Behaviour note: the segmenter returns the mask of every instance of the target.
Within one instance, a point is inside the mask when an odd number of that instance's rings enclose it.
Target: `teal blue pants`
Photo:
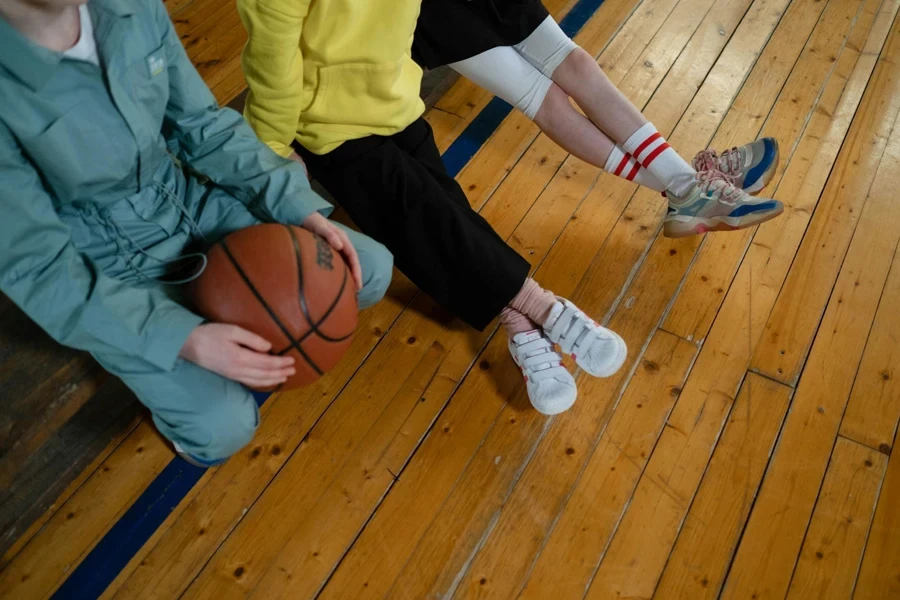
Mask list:
[[[230,233],[264,221],[253,213],[245,205],[222,190],[190,178],[177,180],[175,188],[161,188],[156,207],[132,206],[126,199],[102,213],[73,213],[61,215],[72,230],[74,243],[108,275],[134,281],[135,285],[163,285],[150,279],[160,272],[162,264],[177,258],[200,239],[210,244]],[[151,412],[159,431],[193,457],[207,463],[215,463],[232,455],[251,441],[259,421],[257,403],[245,387],[187,361],[179,360],[173,371],[163,371],[139,357],[108,354],[94,354],[99,363],[111,373],[121,378]],[[341,226],[358,252],[363,274],[363,286],[358,297],[361,309],[376,303],[384,296],[391,279],[393,260],[386,248],[370,238]],[[181,291],[175,287],[167,290],[176,299]]]

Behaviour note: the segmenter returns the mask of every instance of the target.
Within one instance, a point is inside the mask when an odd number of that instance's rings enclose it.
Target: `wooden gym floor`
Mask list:
[[[47,512],[10,547],[0,562],[0,598],[91,597],[124,598],[514,598],[900,598],[900,454],[892,454],[900,411],[900,131],[900,0],[553,0],[547,4],[628,95],[685,156],[708,146],[725,148],[766,134],[780,140],[783,162],[767,191],[786,203],[785,215],[755,230],[668,241],[659,235],[665,200],[568,156],[526,120],[462,79],[427,114],[472,203],[532,264],[539,282],[607,321],[630,344],[629,366],[608,380],[579,377],[580,399],[571,411],[551,419],[530,410],[521,380],[495,327],[480,335],[453,322],[398,274],[388,300],[363,314],[357,338],[341,366],[310,388],[269,398],[255,443],[220,468],[203,473],[179,462],[145,417],[134,422],[81,473]],[[169,6],[192,56],[223,103],[243,89],[238,55],[244,36],[230,0],[172,0]]]

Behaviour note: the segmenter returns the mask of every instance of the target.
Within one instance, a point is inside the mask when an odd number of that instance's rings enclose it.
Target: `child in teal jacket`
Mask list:
[[[191,252],[232,232],[264,221],[300,225],[325,237],[348,260],[357,282],[361,307],[379,301],[391,278],[392,257],[382,245],[325,219],[332,207],[311,190],[301,165],[278,156],[262,143],[237,113],[217,107],[214,97],[190,63],[160,0],[47,0],[0,0],[0,289],[60,343],[91,352],[105,368],[122,379],[150,410],[160,431],[190,458],[207,465],[223,460],[249,442],[259,421],[256,404],[244,386],[277,385],[293,372],[292,359],[268,355],[269,343],[249,332],[225,324],[208,324],[177,301],[177,288],[163,283],[197,263]]]

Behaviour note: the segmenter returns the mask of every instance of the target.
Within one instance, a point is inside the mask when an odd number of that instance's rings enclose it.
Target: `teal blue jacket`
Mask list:
[[[102,219],[124,202],[152,228],[165,203],[186,193],[190,186],[178,162],[203,175],[252,209],[263,220],[300,224],[313,210],[327,214],[332,207],[311,190],[302,167],[277,155],[259,141],[238,113],[220,107],[190,62],[160,0],[92,0],[89,4],[102,66],[73,60],[29,42],[0,17],[0,289],[54,338],[65,345],[97,353],[142,357],[160,369],[172,369],[187,336],[202,320],[172,299],[161,285],[149,285],[129,271],[118,272],[84,250],[102,230],[91,227],[92,218]],[[137,230],[123,233],[131,240],[143,233]],[[122,243],[120,253],[132,252],[127,243]]]

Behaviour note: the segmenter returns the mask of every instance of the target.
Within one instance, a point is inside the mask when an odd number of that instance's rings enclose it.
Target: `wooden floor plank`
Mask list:
[[[253,592],[255,598],[305,598],[314,596],[340,558],[365,524],[373,508],[390,489],[411,454],[434,419],[445,398],[455,389],[459,378],[458,373],[440,373],[445,353],[439,345],[434,345],[385,412],[344,468],[326,488],[316,503],[311,506]],[[462,369],[468,368],[470,356],[466,351],[456,351]],[[394,425],[388,421],[392,418],[403,423]]]
[[[789,403],[791,389],[760,377],[749,375],[738,396],[709,468],[683,527],[678,519],[669,520],[665,529],[647,526],[649,517],[658,510],[658,505],[684,503],[685,499],[658,471],[648,470],[640,480],[632,500],[633,507],[626,513],[591,584],[587,598],[625,597],[650,598],[665,564],[670,561],[657,596],[661,598],[713,599],[717,596],[744,521],[750,508]],[[670,558],[670,545],[655,542],[678,534],[678,541]],[[678,435],[677,425],[668,425]]]
[[[85,482],[61,509],[52,516],[40,532],[12,561],[0,574],[0,598],[44,598],[54,591],[68,573],[127,509],[144,488],[147,482],[157,475],[172,458],[172,450],[162,441],[150,422],[144,420],[103,463],[102,467]]]
[[[721,6],[714,0],[696,0],[689,2],[679,2],[656,33],[650,38],[642,52],[636,58],[630,68],[625,68],[626,61],[613,56],[605,56],[603,60],[611,66],[607,75],[616,79],[618,89],[637,106],[643,106],[666,76],[685,49],[698,46],[697,42],[689,43],[694,38],[703,39],[695,33],[704,29],[712,22],[716,22],[716,35],[723,39],[720,44],[711,43],[707,40],[706,48],[717,47],[721,48],[740,19],[737,15],[738,11],[727,12],[722,16]],[[724,15],[726,17],[734,15],[734,25],[730,27],[720,21]],[[633,44],[629,44],[629,50],[641,49]],[[716,10],[710,15],[712,7],[716,5]],[[660,10],[654,10],[654,14],[659,14]],[[703,64],[712,64],[708,60]]]
[[[0,380],[9,399],[0,421],[0,489],[7,488],[14,480],[23,461],[34,452],[99,390],[108,378],[89,355],[71,353],[63,349],[47,356],[53,342],[32,330],[33,323],[20,313],[18,332],[9,332],[9,341],[3,340],[4,346],[15,347],[19,350],[13,358],[0,364]],[[38,338],[37,343],[27,345],[16,342],[26,330],[30,339]],[[35,414],[47,415],[42,419],[33,418]]]
[[[748,346],[745,334],[735,335],[735,323],[743,323],[748,313],[747,290],[752,289],[753,277],[745,277],[753,272],[753,266],[757,264],[756,273],[764,275],[757,284],[769,282],[768,275],[783,278],[792,254],[790,246],[784,249],[783,260],[773,261],[768,253],[757,262],[748,263],[738,277],[744,282],[728,296],[720,318],[721,323],[715,327],[701,354],[692,376],[679,402],[685,403],[686,413],[692,416],[683,419],[685,423],[693,424],[697,414],[710,415],[709,403],[720,394],[729,395],[741,378],[749,360],[749,351],[754,343],[753,332],[752,322],[747,324],[751,339]],[[805,205],[814,206],[854,112],[871,70],[871,64],[861,60],[845,91],[842,84],[854,64],[852,60],[843,77],[827,90],[823,97],[831,107],[828,117],[817,114],[801,145],[805,150],[798,155],[806,159],[790,166],[785,180],[795,181],[798,189],[803,182],[803,194],[798,199],[806,198]],[[769,292],[770,300],[750,303],[751,314],[757,322],[766,316],[774,298],[774,292]],[[877,113],[880,99],[877,92],[869,96],[868,110]],[[770,245],[760,247],[781,250],[775,242],[785,237],[784,232],[777,232]],[[668,449],[662,441],[658,451],[668,455],[678,451],[673,447]],[[797,228],[794,239],[804,230]],[[770,288],[757,288],[756,294]],[[703,406],[707,406],[706,411],[696,412]],[[804,209],[807,216],[811,210]],[[856,133],[860,137],[865,133]]]
[[[752,364],[754,370],[793,385],[797,380],[825,308],[830,293],[858,221],[864,193],[845,197],[843,202],[835,203],[827,214],[815,215],[771,316],[766,325],[766,334],[756,351]],[[863,141],[857,150],[860,165],[877,159],[880,148],[887,136],[882,134],[875,139]],[[899,100],[895,97],[888,100],[892,104]]]
[[[15,540],[3,554],[0,558],[0,570],[4,569],[19,553],[40,531],[60,508],[64,506],[74,494],[93,474],[116,448],[137,426],[141,421],[144,415],[141,415],[113,435],[105,448],[98,452],[91,462],[82,469],[66,487],[49,507],[22,533]]]
[[[900,511],[896,510],[900,502],[900,453],[895,453],[890,457],[885,478],[881,489],[873,522],[868,537],[859,575],[853,595],[854,600],[867,600],[877,598],[900,598],[900,534]]]
[[[681,390],[681,384],[658,388],[658,395],[649,399],[634,392],[632,382],[617,407],[572,495],[573,501],[580,505],[569,510],[585,514],[585,519],[576,524],[571,520],[557,525],[554,535],[541,553],[539,562],[525,580],[527,584],[519,597],[537,600],[552,595],[559,598],[579,598],[583,596],[586,581],[592,576],[594,567],[580,557],[601,553],[621,513],[630,498],[669,414]],[[637,368],[638,377],[642,370],[654,372],[659,365],[650,361],[649,350]],[[697,349],[684,340],[678,346],[690,349],[691,361],[695,358]],[[660,332],[655,335],[652,344],[666,338]]]
[[[675,7],[680,4],[680,0],[654,0],[643,2],[638,6],[631,17],[625,23],[621,30],[608,44],[598,62],[611,81],[618,83],[632,70],[640,56],[654,38],[661,27],[666,26],[668,18]]]
[[[455,114],[439,109],[435,107],[425,113],[424,118],[428,121],[432,128],[435,139],[441,152],[444,152],[449,144],[446,142],[450,137],[452,133],[462,123],[462,118]]]
[[[822,599],[846,599],[851,597],[887,463],[887,457],[877,451],[844,438],[839,437],[835,446],[789,589],[788,600]]]
[[[94,458],[110,445],[108,440],[121,441],[120,432],[127,429],[143,411],[131,392],[119,381],[111,380],[66,422],[50,434],[40,450],[22,460],[18,474],[10,484],[0,487],[0,515],[3,519],[5,548],[8,544],[15,553],[36,534],[36,530],[18,531],[27,528],[22,524],[45,523],[56,510],[71,494],[71,486],[60,486],[61,482],[83,482],[87,476],[97,468]],[[88,470],[87,475],[81,477],[82,470]],[[9,522],[13,527],[7,528]]]
[[[693,600],[717,597],[747,517],[755,497],[785,413],[792,390],[751,374],[744,383],[745,402],[739,396],[722,438],[717,447],[664,570],[654,598],[683,598]]]
[[[213,81],[209,82],[210,88],[220,105],[226,105],[243,92],[246,88],[246,82],[244,78],[240,54],[235,54],[222,65],[218,72],[219,76]]]
[[[730,399],[732,394],[735,394],[744,370],[746,369],[746,358],[743,366],[734,383],[731,383],[730,386],[721,392],[722,395],[717,397],[718,392],[714,392],[715,386],[711,388],[705,386],[710,385],[705,383],[699,388],[695,387],[691,392],[691,396],[695,398],[686,404],[685,412],[681,417],[686,424],[685,430],[691,430],[698,414],[703,414],[704,419],[710,418],[715,419],[717,413],[711,409],[725,399]],[[726,356],[713,352],[707,352],[707,361],[708,368],[703,369],[707,377],[713,377],[713,386],[715,382],[715,377],[718,373],[717,368],[712,365]],[[677,257],[679,252],[678,242],[671,242],[670,250],[676,250],[672,253],[668,252],[658,252],[657,255],[661,258],[664,256],[672,260],[672,257]],[[709,449],[705,454],[701,454],[702,462],[699,466],[700,470],[699,472],[694,471],[695,467],[690,467],[691,477],[696,477],[699,484],[699,478],[709,454]],[[558,528],[570,519],[576,522],[580,522],[583,517],[576,514],[566,514],[567,510],[563,514],[557,527]],[[656,277],[658,277],[658,272],[654,270],[652,273],[655,277],[649,277],[650,273],[644,276],[648,288],[652,288],[656,283]],[[734,334],[730,324],[730,328],[726,333],[723,329],[722,336],[730,343],[734,343]],[[587,556],[580,558],[580,560],[593,561],[591,564],[596,564],[599,559],[599,555]],[[714,442],[716,435],[717,437],[721,424],[711,430],[713,434],[712,438],[708,438],[710,443]],[[677,456],[679,451],[673,446],[664,454],[672,454]],[[626,307],[631,301],[631,294],[626,292]],[[641,309],[636,305],[631,310],[632,313]],[[701,431],[697,432],[698,440],[703,437]],[[824,184],[824,175],[820,180],[819,186]],[[670,266],[671,269],[677,271],[677,266]],[[702,406],[707,406],[706,412],[703,411]],[[648,260],[653,258],[654,254],[652,252]],[[635,298],[640,299],[641,295],[637,294]],[[686,266],[686,264],[681,267],[682,271]],[[685,400],[683,396],[679,403]],[[715,398],[715,404],[710,403]],[[754,91],[748,89],[748,93]],[[664,439],[666,439],[666,433],[664,433]],[[554,543],[551,536],[551,544]],[[539,567],[542,559],[539,559]],[[672,442],[678,441],[673,438]],[[849,116],[846,121],[849,123]],[[841,92],[839,87],[838,94]],[[682,444],[679,440],[678,445]],[[567,530],[563,527],[562,531]],[[827,168],[824,173],[827,174]],[[696,371],[700,364],[694,370]],[[641,278],[640,272],[638,277]],[[720,419],[725,417],[719,416]],[[810,28],[813,26],[811,22]],[[696,472],[696,476],[692,474]]]
[[[567,153],[544,135],[539,135],[517,162],[515,166],[480,212],[504,238],[511,236],[523,218],[529,211],[549,183],[558,175]],[[596,169],[582,163],[581,178],[591,178],[586,181],[587,187],[591,186],[599,173]]]
[[[841,435],[889,455],[893,452],[892,444],[900,418],[900,313],[897,309],[900,304],[900,261],[895,260],[881,300],[849,402],[841,424]]]
[[[900,183],[900,129],[894,129],[880,165],[821,325],[779,441],[779,445],[750,518],[727,580],[723,599],[742,598],[755,594],[760,598],[782,597],[787,591],[793,569],[822,481],[880,297],[900,240],[900,204],[894,203],[894,191]],[[885,53],[890,62],[900,46],[896,29]],[[886,61],[890,67],[891,79],[897,67]]]
[[[777,190],[813,108],[821,104],[822,82],[842,75],[839,69],[848,64],[852,67],[858,57],[857,51],[864,46],[881,3],[881,0],[873,0],[862,3],[850,2],[831,3],[822,18],[824,22],[809,41],[780,95],[784,100],[782,107],[767,119],[758,108],[759,98],[747,95],[735,102],[720,131],[738,128],[745,122],[765,123],[759,136],[774,137],[782,145],[780,162],[772,180],[761,195],[769,196]],[[707,236],[693,266],[666,319],[663,328],[686,339],[704,340],[756,229],[752,228],[731,235]],[[746,85],[752,85],[754,76],[764,80],[780,70],[789,69],[794,65],[786,64],[783,56],[769,56],[770,69],[754,71]],[[776,86],[760,86],[766,95],[776,93]],[[845,43],[851,50],[845,53]]]
[[[452,495],[420,545],[420,550],[413,557],[396,583],[392,597],[412,599],[447,594],[455,587],[457,597],[514,598],[520,590],[532,558],[537,554],[565,499],[568,481],[575,481],[595,443],[597,428],[605,424],[611,414],[621,380],[581,379],[579,391],[583,398],[591,401],[576,404],[568,427],[559,426],[556,421],[541,442],[525,472],[516,484],[517,492],[504,501],[502,496],[495,498],[493,510],[482,513],[489,518],[502,508],[500,518],[488,529],[484,525],[460,528],[457,522],[473,503],[472,492],[475,488],[466,483],[490,468],[492,450],[501,448],[490,435],[484,445],[491,451],[480,452],[457,486],[463,493]],[[660,403],[671,406],[671,390],[681,387],[697,350],[688,342],[680,343],[673,336],[661,335],[652,340],[621,400],[622,409]],[[480,536],[489,529],[490,535],[469,564],[464,564],[475,544],[435,542],[457,534]],[[465,574],[460,582],[455,581],[465,565]],[[451,550],[450,560],[440,560]],[[483,464],[482,469],[472,467],[479,462]],[[460,504],[460,510],[453,510],[454,503]]]

